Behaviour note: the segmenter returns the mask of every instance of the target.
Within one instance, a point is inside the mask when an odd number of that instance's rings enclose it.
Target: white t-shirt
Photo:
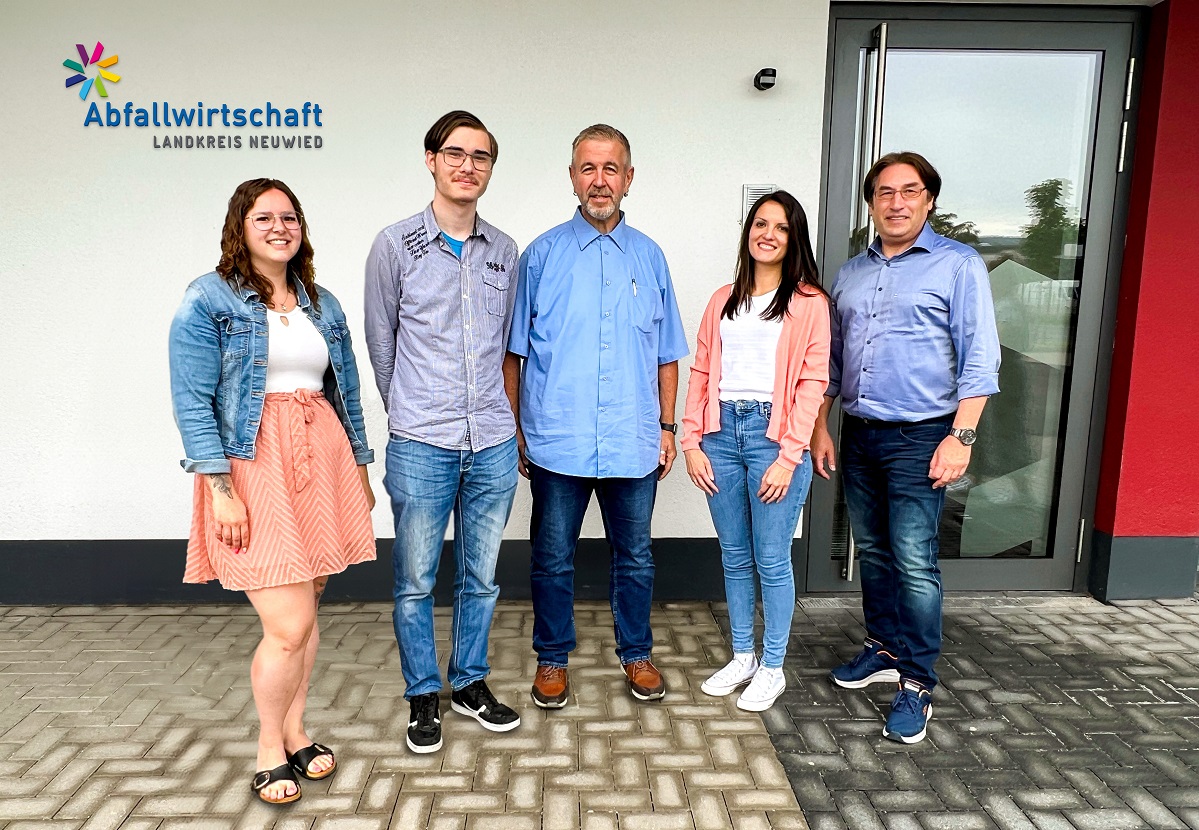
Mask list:
[[[719,399],[723,401],[750,400],[772,403],[775,374],[777,344],[782,331],[782,320],[764,321],[759,315],[768,308],[775,295],[773,291],[760,296],[752,297],[749,311],[738,310],[733,320],[720,318],[721,353],[720,362]]]
[[[329,366],[329,352],[325,340],[302,309],[298,305],[289,312],[284,314],[267,309],[268,331],[268,359],[266,377],[266,393],[291,393],[302,388],[317,392],[322,391],[324,375]]]

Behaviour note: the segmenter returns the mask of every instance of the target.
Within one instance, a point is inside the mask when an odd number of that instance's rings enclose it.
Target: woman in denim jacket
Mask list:
[[[299,201],[282,181],[257,178],[240,184],[230,199],[222,237],[222,256],[216,270],[190,284],[170,330],[170,365],[173,408],[185,449],[184,470],[196,473],[193,514],[184,582],[218,580],[227,589],[244,591],[260,617],[264,634],[252,660],[251,683],[260,724],[254,792],[268,804],[288,803],[301,797],[297,775],[318,780],[335,772],[334,752],[308,738],[302,722],[318,642],[317,603],[329,575],[376,556],[370,513],[375,501],[365,469],[374,457],[367,444],[359,394],[359,378],[344,314],[336,298],[314,282],[313,251]]]

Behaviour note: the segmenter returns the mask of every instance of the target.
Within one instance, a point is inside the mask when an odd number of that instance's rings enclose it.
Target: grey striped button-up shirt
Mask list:
[[[504,387],[502,368],[513,309],[517,247],[514,240],[479,217],[459,260],[444,240],[430,205],[421,213],[385,228],[375,239],[365,269],[365,335],[375,379],[385,405],[391,434],[447,449],[479,451],[499,444],[515,435],[516,424]]]

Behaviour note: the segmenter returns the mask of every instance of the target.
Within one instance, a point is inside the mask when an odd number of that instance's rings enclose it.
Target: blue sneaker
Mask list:
[[[891,704],[891,711],[883,731],[883,737],[907,744],[916,744],[925,738],[928,720],[932,717],[931,693],[919,684],[910,679],[902,682]]]
[[[829,679],[839,687],[850,689],[860,689],[874,683],[898,683],[900,679],[896,657],[888,651],[884,650],[879,642],[869,638],[865,640],[863,650],[851,660],[831,670]]]

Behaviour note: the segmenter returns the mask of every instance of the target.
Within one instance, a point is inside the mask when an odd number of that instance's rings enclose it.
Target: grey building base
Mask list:
[[[82,541],[0,541],[0,605],[80,605],[228,603],[245,601],[244,593],[224,590],[215,582],[202,585],[182,584],[187,540],[86,540]],[[659,601],[688,600],[724,600],[723,577],[719,546],[714,538],[666,538],[653,540],[656,571],[654,598]],[[330,601],[392,601],[391,539],[379,539],[377,560],[356,565],[330,579],[324,597]],[[576,556],[576,599],[608,599],[610,552],[605,540],[585,539],[580,541]],[[529,600],[530,545],[527,541],[507,540],[502,543],[496,575],[502,599]],[[445,544],[434,591],[437,605],[450,605],[454,580],[454,559],[451,542]]]
[[[1098,599],[1105,602],[1130,599],[1183,598],[1192,596],[1196,588],[1196,572],[1199,565],[1199,537],[1114,537],[1097,530],[1093,536],[1093,551],[1088,590]]]

